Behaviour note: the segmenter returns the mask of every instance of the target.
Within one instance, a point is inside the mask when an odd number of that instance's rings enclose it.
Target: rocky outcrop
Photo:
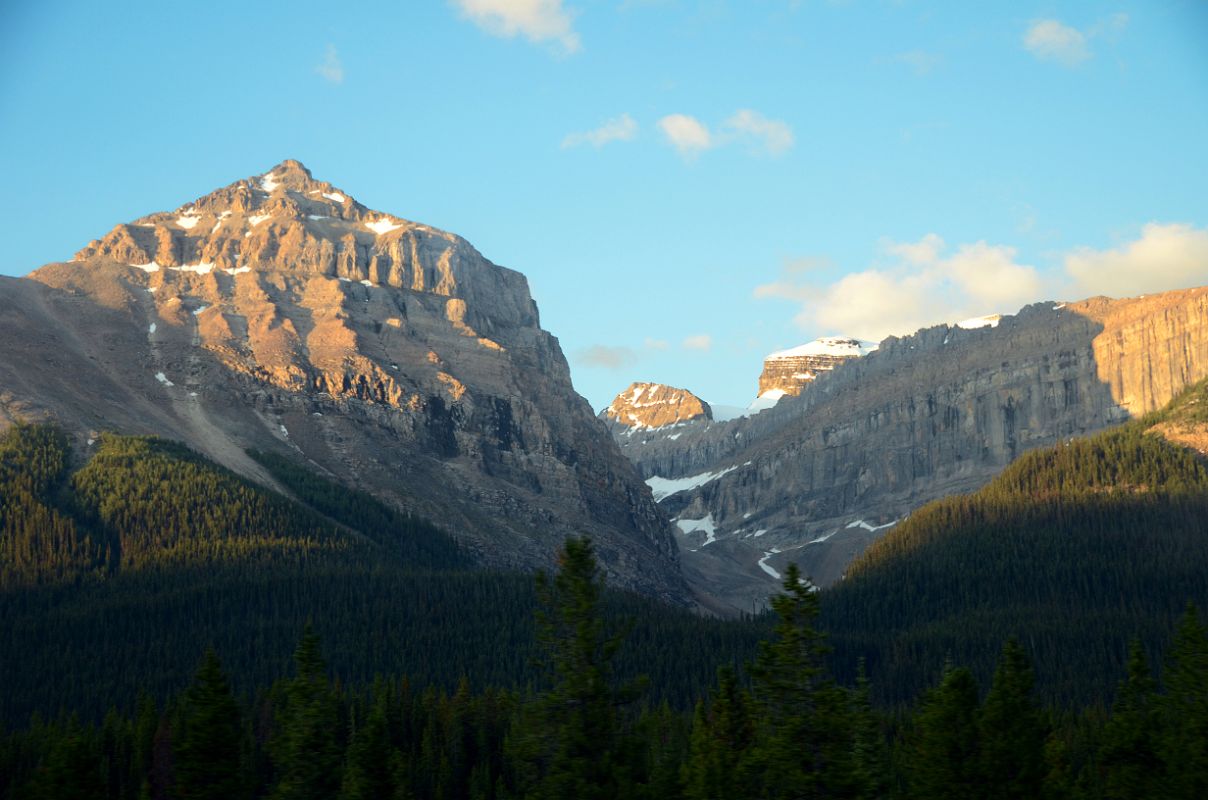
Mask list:
[[[645,476],[660,487],[690,486],[665,496],[661,504],[679,523],[688,577],[732,609],[749,610],[763,602],[787,560],[795,561],[820,584],[838,581],[850,559],[894,523],[930,499],[979,487],[1025,450],[1094,431],[1162,406],[1185,385],[1208,375],[1208,287],[1127,300],[1094,299],[1070,304],[1041,303],[984,325],[942,325],[884,341],[876,352],[840,365],[759,415],[687,431],[677,441],[660,440],[627,449]]]
[[[152,214],[121,226],[81,250],[73,262],[48,265],[24,279],[3,279],[0,307],[0,420],[51,416],[76,431],[82,448],[101,429],[178,438],[244,475],[272,483],[244,453],[247,447],[275,450],[347,483],[360,486],[447,528],[486,564],[523,569],[547,566],[566,535],[591,535],[612,581],[680,604],[688,601],[672,530],[633,468],[571,384],[568,366],[555,338],[542,329],[523,274],[494,265],[458,236],[363,207],[344,191],[315,178],[298,162],[287,161],[262,176],[241,180],[169,213]]]
[[[876,349],[876,344],[847,337],[823,337],[803,345],[786,350],[775,352],[765,357],[758,385],[758,395],[762,397],[777,392],[783,395],[798,396],[805,385],[816,379],[819,374],[830,371],[845,361],[865,355]]]
[[[611,404],[600,413],[600,417],[623,430],[642,429],[655,429],[697,421],[709,421],[713,418],[711,409],[707,403],[687,390],[656,383],[634,383],[615,397]]]

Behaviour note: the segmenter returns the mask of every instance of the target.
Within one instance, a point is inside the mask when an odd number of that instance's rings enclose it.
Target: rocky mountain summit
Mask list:
[[[774,392],[779,392],[781,396],[798,396],[805,385],[816,379],[820,373],[830,371],[847,360],[865,355],[876,350],[877,344],[846,337],[821,337],[820,338],[800,346],[772,353],[764,358],[762,373],[759,378],[758,395],[762,397]]]
[[[657,429],[697,421],[709,421],[713,419],[712,409],[706,402],[687,390],[656,383],[635,382],[616,396],[609,406],[598,415],[616,428],[631,432],[636,429]]]
[[[749,611],[762,605],[789,559],[821,585],[839,581],[847,564],[871,542],[912,511],[932,499],[978,488],[1024,451],[1094,431],[1163,406],[1185,386],[1208,375],[1208,287],[1121,300],[1094,298],[1076,303],[1038,303],[1010,316],[994,316],[923,329],[911,336],[886,339],[875,352],[839,364],[762,413],[729,421],[686,427],[674,441],[665,436],[630,436],[625,449],[679,529],[687,576],[722,609]]]
[[[567,364],[555,338],[543,330],[524,275],[493,264],[459,236],[368,208],[291,160],[265,173],[233,183],[170,212],[153,213],[115,229],[80,250],[73,261],[48,265],[23,278],[0,278],[0,427],[17,420],[52,418],[75,433],[82,448],[102,430],[159,435],[183,441],[237,472],[272,486],[272,478],[244,453],[248,447],[279,452],[319,472],[365,489],[445,527],[485,564],[526,569],[546,565],[566,534],[591,534],[613,581],[676,602],[688,601],[671,527],[586,401],[573,391]]]

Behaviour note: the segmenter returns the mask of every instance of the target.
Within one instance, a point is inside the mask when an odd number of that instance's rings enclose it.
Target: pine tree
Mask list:
[[[1161,701],[1162,737],[1161,750],[1168,775],[1165,791],[1170,798],[1208,798],[1208,634],[1194,606],[1189,606],[1178,627],[1163,678],[1165,694]]]
[[[813,587],[803,580],[796,565],[791,563],[784,578],[783,592],[772,598],[771,604],[778,617],[771,642],[762,642],[752,670],[755,698],[761,719],[752,758],[761,781],[757,796],[769,798],[798,798],[850,796],[855,793],[849,709],[846,693],[827,676],[823,659],[828,651],[823,635],[813,627],[818,613],[818,600]]]
[[[636,687],[619,690],[613,685],[612,664],[621,642],[620,636],[606,636],[600,612],[600,600],[603,584],[589,538],[569,538],[558,555],[558,571],[552,580],[539,575],[538,643],[552,686],[537,701],[533,714],[528,715],[520,732],[519,754],[532,761],[530,775],[535,781],[527,796],[549,800],[574,797],[583,800],[614,798],[629,790],[631,778],[625,757],[630,746],[617,710],[637,697]]]
[[[1160,726],[1155,683],[1139,641],[1134,641],[1130,648],[1126,679],[1120,684],[1098,755],[1105,797],[1111,800],[1140,800],[1162,796],[1162,788],[1165,781],[1164,766],[1158,750]]]
[[[862,657],[858,662],[856,686],[850,697],[853,745],[853,766],[858,798],[884,798],[888,793],[890,770],[890,753],[881,725],[881,721],[871,703],[871,686],[866,673],[865,661]]]
[[[922,800],[961,800],[980,796],[983,789],[977,767],[979,750],[977,717],[978,713],[978,687],[971,672],[964,668],[955,668],[948,664],[945,669],[940,685],[929,693],[916,717],[908,769],[910,796]]]
[[[185,694],[179,718],[179,729],[174,738],[176,793],[182,800],[232,800],[246,795],[245,771],[241,762],[243,729],[240,711],[216,654],[212,648],[207,650],[193,682]]]
[[[690,800],[739,800],[748,796],[749,790],[746,761],[756,732],[748,695],[738,684],[734,670],[728,666],[718,670],[718,684],[708,705],[698,702],[694,718],[689,757],[684,769],[685,795]]]
[[[979,728],[981,774],[989,798],[1035,797],[1039,795],[1045,772],[1044,746],[1049,730],[1032,697],[1034,677],[1028,657],[1015,639],[1009,639],[1004,646],[991,686],[980,715]]]
[[[295,653],[296,677],[287,683],[271,746],[278,782],[272,795],[275,800],[329,800],[338,794],[341,782],[340,765],[341,750],[337,738],[339,726],[339,708],[337,699],[329,684],[320,651],[319,638],[308,624]]]
[[[393,752],[389,738],[386,703],[384,698],[377,697],[363,723],[350,736],[340,796],[341,800],[371,800],[390,797],[393,791],[391,768]]]

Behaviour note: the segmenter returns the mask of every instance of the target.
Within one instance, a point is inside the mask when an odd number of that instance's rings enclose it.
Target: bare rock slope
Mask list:
[[[100,430],[155,434],[184,441],[238,472],[271,484],[244,448],[274,449],[347,483],[358,485],[447,527],[487,564],[524,569],[547,565],[566,534],[591,534],[613,581],[679,603],[688,598],[671,529],[639,477],[572,385],[567,364],[555,338],[542,329],[523,274],[494,265],[458,236],[361,206],[346,192],[313,177],[300,163],[288,160],[262,176],[241,180],[168,213],[155,213],[121,226],[83,248],[72,262],[49,264],[25,278],[0,278],[0,425],[20,419],[54,418],[77,433],[82,447]]]
[[[1021,310],[1017,315],[927,328],[907,337],[886,339],[874,353],[841,363],[803,386],[799,397],[785,397],[774,407],[752,417],[688,427],[673,441],[664,436],[629,436],[624,450],[659,493],[661,504],[679,525],[687,577],[722,608],[746,610],[761,606],[787,561],[794,561],[823,586],[840,579],[848,563],[885,530],[928,500],[979,487],[1025,450],[1096,430],[1161,407],[1184,387],[1208,374],[1208,287],[1124,300],[1097,298],[1070,304],[1040,303]]]

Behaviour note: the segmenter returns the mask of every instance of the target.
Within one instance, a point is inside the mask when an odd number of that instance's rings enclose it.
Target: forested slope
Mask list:
[[[1202,606],[1208,601],[1208,470],[1198,454],[1165,438],[1160,431],[1194,429],[1208,404],[1208,387],[1201,383],[1176,400],[1168,409],[1104,433],[1024,455],[986,487],[974,493],[928,504],[871,547],[838,585],[823,594],[822,625],[834,634],[837,666],[844,671],[862,654],[882,698],[901,701],[934,681],[947,657],[971,667],[984,680],[990,673],[997,644],[1016,635],[1032,651],[1040,690],[1052,700],[1085,702],[1108,696],[1125,667],[1129,639],[1137,636],[1152,654],[1190,601]]]
[[[0,720],[23,723],[31,712],[67,709],[93,717],[111,705],[129,708],[141,690],[160,698],[183,687],[207,644],[221,650],[237,689],[267,683],[280,674],[307,620],[323,636],[334,672],[351,685],[368,685],[376,674],[391,673],[452,688],[463,675],[475,686],[523,686],[531,653],[534,598],[531,577],[475,570],[446,532],[383,505],[370,496],[325,480],[270,454],[253,453],[294,496],[289,499],[244,480],[175,443],[145,438],[102,436],[89,459],[75,471],[66,439],[52,427],[19,426],[0,437],[0,674]],[[635,618],[635,646],[619,668],[624,674],[649,673],[657,696],[683,701],[711,681],[718,661],[741,662],[752,653],[759,631],[748,625],[707,620],[623,593],[608,598],[610,614]]]

